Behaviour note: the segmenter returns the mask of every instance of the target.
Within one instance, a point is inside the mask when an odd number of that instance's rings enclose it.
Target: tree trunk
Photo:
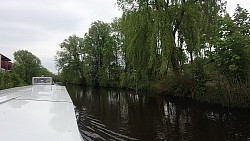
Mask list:
[[[173,56],[171,56],[171,61],[174,75],[177,77],[181,76],[180,75],[180,71],[177,59]]]
[[[192,66],[193,64],[193,52],[192,51],[188,53],[190,53],[191,62],[190,62]]]

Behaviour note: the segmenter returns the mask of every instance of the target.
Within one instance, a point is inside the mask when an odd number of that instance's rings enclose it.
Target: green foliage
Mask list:
[[[110,24],[99,21],[93,22],[88,31],[83,38],[71,36],[61,44],[62,51],[57,54],[57,63],[61,71],[60,76],[64,82],[78,84],[81,80],[78,78],[86,78],[86,82],[90,85],[109,87],[120,87],[138,90],[155,90],[176,96],[183,97],[189,97],[201,101],[220,103],[230,106],[230,103],[244,105],[246,102],[240,99],[241,96],[246,99],[249,85],[250,39],[250,20],[248,11],[238,6],[233,17],[226,13],[225,4],[218,0],[195,1],[191,0],[173,0],[169,1],[155,0],[118,0],[117,3],[123,11],[123,15],[121,19],[116,19]],[[233,103],[234,98],[238,100]]]
[[[87,82],[89,85],[110,87],[119,86],[120,73],[121,69],[121,60],[122,56],[121,49],[121,37],[119,25],[120,23],[119,19],[115,19],[113,23],[111,24],[106,23],[99,21],[92,23],[88,33],[86,33],[84,38],[80,38],[75,36],[71,36],[67,39],[61,44],[62,51],[58,52],[56,58],[57,67],[61,70],[61,78],[64,83],[78,84],[82,84],[83,80]]]
[[[249,67],[250,61],[249,57],[250,53],[250,38],[249,36],[250,32],[249,28],[247,29],[245,28],[250,26],[250,24],[248,12],[244,9],[238,6],[234,15],[234,19],[231,19],[228,14],[224,17],[218,17],[220,18],[219,23],[219,27],[221,27],[219,30],[217,37],[215,37],[215,47],[214,58],[217,65],[217,67],[218,71],[226,77],[231,84],[236,83],[247,83],[248,81]]]
[[[136,75],[138,73],[134,72],[125,72],[121,74],[121,79],[120,86],[124,88],[128,88],[135,89],[137,87],[138,83],[138,81]]]
[[[5,73],[0,73],[0,90],[6,89],[14,87],[24,86],[25,84],[25,82],[21,79],[19,75],[13,72],[7,72]]]
[[[146,80],[152,77],[163,77],[171,69],[176,77],[181,76],[181,69],[185,62],[187,62],[185,55],[185,51],[190,53],[191,63],[193,63],[194,54],[198,57],[201,53],[201,48],[209,41],[205,41],[209,38],[210,33],[209,29],[215,20],[215,16],[219,9],[218,1],[195,1],[187,0],[179,1],[175,0],[170,2],[168,1],[152,1],[144,0],[140,1],[130,0],[118,0],[118,4],[124,11],[122,19],[122,32],[125,36],[124,47],[126,67],[131,70],[136,70],[138,79],[144,79]]]
[[[87,56],[84,67],[86,71],[85,77],[86,75],[87,80],[91,85],[100,86],[110,87],[113,86],[118,86],[117,82],[119,82],[120,74],[121,65],[120,62],[122,56],[121,51],[121,38],[119,26],[120,22],[118,19],[115,19],[112,24],[109,24],[102,22],[99,21],[92,23],[91,28],[90,28],[88,33],[85,34],[85,39],[84,41],[86,49]]]
[[[62,77],[60,79],[63,83],[68,84],[74,84],[78,85],[82,84],[82,79],[78,76],[80,75],[76,73],[72,73],[72,69],[69,67],[64,67],[61,72],[60,76]]]
[[[83,38],[77,37],[74,34],[73,36],[69,36],[69,38],[64,40],[60,45],[62,51],[57,52],[57,55],[55,59],[57,68],[62,71],[61,76],[62,74],[62,81],[65,83],[79,84],[83,84],[87,83],[85,81],[83,65],[85,65],[83,63],[86,57],[85,51],[84,48]]]
[[[204,59],[198,57],[196,58],[195,58],[192,70],[192,83],[193,87],[191,88],[192,96],[192,97],[197,98],[201,97],[201,99],[206,92],[205,84],[207,80],[207,75],[204,69]]]
[[[41,67],[39,71],[38,77],[39,76],[43,76],[50,77],[54,77],[54,74],[47,69],[48,68],[42,67]]]
[[[110,40],[110,34],[111,29],[109,24],[99,21],[92,23],[91,28],[90,28],[88,33],[85,34],[84,43],[86,49],[86,53],[88,54],[85,62],[84,65],[85,68],[88,68],[86,73],[86,77],[88,82],[93,85],[98,86],[100,85],[99,80],[100,80],[100,76],[104,78],[106,78],[105,77],[101,75],[106,75],[104,74],[105,68],[102,67],[107,67],[109,60],[111,56],[109,56],[108,51],[112,52],[109,47],[111,45],[107,45]],[[104,60],[105,57],[108,60]]]
[[[14,58],[15,60],[13,70],[16,73],[21,77],[21,79],[25,81],[25,83],[30,84],[31,84],[32,80],[32,77],[39,76],[39,72],[42,66],[41,67],[41,62],[39,58],[38,58],[30,52],[29,52],[25,50],[19,50],[14,53]]]
[[[32,77],[35,77],[43,75],[45,76],[49,76],[53,77],[54,75],[41,65],[41,62],[39,58],[38,58],[30,52],[29,52],[25,50],[19,50],[14,53],[14,57],[15,61],[13,65],[12,71],[8,72],[0,73],[0,90],[5,89],[27,85],[32,83]]]
[[[221,47],[216,49],[216,53],[214,57],[216,61],[218,68],[219,71],[228,78],[230,82],[236,81],[242,81],[242,83],[245,83],[247,81],[248,77],[249,57],[249,55],[247,51],[249,47],[248,48],[244,42],[247,42],[241,36],[233,34],[235,35],[233,35],[225,40],[220,46]]]

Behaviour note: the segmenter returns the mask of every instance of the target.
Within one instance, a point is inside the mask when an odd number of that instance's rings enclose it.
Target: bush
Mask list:
[[[21,79],[19,75],[13,72],[7,72],[5,73],[0,73],[0,90],[6,89],[14,87],[24,86],[25,84],[25,82]]]

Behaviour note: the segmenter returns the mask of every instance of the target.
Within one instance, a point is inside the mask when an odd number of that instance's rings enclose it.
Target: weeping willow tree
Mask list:
[[[122,31],[125,37],[123,47],[124,45],[125,59],[127,70],[134,74],[138,80],[153,78],[165,78],[167,73],[169,72],[173,74],[177,77],[181,76],[183,71],[182,69],[182,65],[187,62],[186,54],[190,60],[191,64],[193,63],[194,56],[202,56],[201,49],[204,48],[210,37],[210,29],[220,8],[220,0],[143,0],[118,0],[118,4],[123,11],[122,22]]]
[[[147,16],[142,16],[140,15],[147,14],[144,10],[139,10],[141,11],[131,12],[126,13],[126,16],[123,16],[122,21],[122,32],[124,36],[123,47],[125,63],[126,64],[125,69],[125,74],[127,74],[123,77],[128,80],[128,84],[124,84],[125,86],[129,84],[136,85],[139,79],[148,80],[150,77],[150,69],[147,69],[147,64],[149,63],[150,55],[150,38],[149,33],[151,30],[149,29],[148,22],[149,22]],[[132,78],[133,83],[130,83],[130,82]],[[131,86],[129,87],[133,87],[135,86]]]

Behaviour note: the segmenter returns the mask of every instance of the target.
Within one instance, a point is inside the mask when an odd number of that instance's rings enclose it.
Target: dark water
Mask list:
[[[140,94],[136,94],[132,92],[110,89],[92,89],[84,87],[68,86],[67,88],[76,107],[77,113],[79,113],[78,120],[79,129],[85,140],[104,140],[127,141],[131,140],[152,141],[156,140],[173,141],[183,140],[202,141],[222,141],[226,140],[239,141],[250,140],[250,110],[241,110],[231,109],[208,105],[203,105],[191,102],[187,102],[187,100],[175,100],[145,93]]]

